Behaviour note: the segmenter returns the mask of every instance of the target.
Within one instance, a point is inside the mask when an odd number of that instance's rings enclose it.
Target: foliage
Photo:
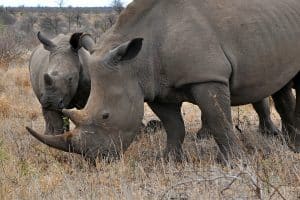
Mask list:
[[[37,22],[38,21],[38,17],[28,13],[25,17],[23,17],[21,21],[20,30],[25,31],[23,32],[28,33],[33,32],[34,28],[34,26]]]
[[[2,7],[0,7],[0,21],[1,21],[3,25],[11,25],[15,23],[16,21],[15,17],[10,13],[8,12],[6,8]]]
[[[48,15],[42,18],[40,22],[40,26],[43,31],[50,33],[57,34],[55,35],[59,34],[59,33],[61,29],[60,24],[62,20],[60,17],[60,16],[53,14],[48,14]]]
[[[123,5],[124,4],[120,1],[122,0],[112,0],[112,1],[111,5],[114,11],[119,14],[121,13],[124,8]]]
[[[22,39],[12,28],[8,27],[9,28],[3,27],[5,28],[1,31],[0,38],[0,65],[1,65],[5,64],[11,60],[16,58],[17,57],[21,54],[23,50],[20,48],[22,41]]]

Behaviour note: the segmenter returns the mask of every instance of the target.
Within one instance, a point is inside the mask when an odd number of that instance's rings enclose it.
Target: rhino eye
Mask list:
[[[109,113],[104,113],[102,116],[103,119],[108,119],[109,117]]]

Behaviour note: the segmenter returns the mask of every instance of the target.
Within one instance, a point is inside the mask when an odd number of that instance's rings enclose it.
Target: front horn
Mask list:
[[[38,133],[32,129],[28,127],[26,127],[27,131],[34,137],[41,142],[51,147],[67,152],[72,152],[76,153],[74,147],[72,144],[71,140],[74,135],[74,133],[70,132],[68,132],[64,134],[52,136],[48,135],[43,135]]]

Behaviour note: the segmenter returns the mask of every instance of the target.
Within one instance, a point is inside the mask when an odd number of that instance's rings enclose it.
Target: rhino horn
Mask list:
[[[63,109],[62,112],[66,117],[70,118],[71,121],[77,126],[78,126],[82,125],[86,123],[88,119],[87,114],[85,114],[82,110],[72,109]]]
[[[43,135],[38,133],[32,129],[28,127],[26,127],[27,131],[34,137],[38,140],[47,145],[54,148],[67,152],[75,152],[74,147],[71,142],[71,140],[74,135],[74,133],[70,132],[64,134],[58,135],[52,136],[54,135]]]

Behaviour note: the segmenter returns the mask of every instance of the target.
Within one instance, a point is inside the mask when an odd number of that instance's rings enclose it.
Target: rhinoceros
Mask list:
[[[63,125],[64,125],[63,116],[60,109],[67,108],[76,108],[80,109],[84,107],[87,101],[90,91],[90,79],[88,69],[83,67],[79,62],[78,51],[81,47],[85,47],[88,51],[92,51],[95,43],[89,34],[77,33],[70,35],[66,35],[60,34],[52,40],[48,39],[46,36],[39,32],[37,35],[39,40],[41,43],[33,52],[31,57],[29,66],[31,83],[35,94],[41,104],[44,117],[46,124],[45,134],[60,134],[64,132]]]
[[[198,105],[205,116],[206,122],[219,148],[222,160],[228,161],[237,156],[242,150],[233,131],[230,106],[253,103],[271,95],[283,122],[288,127],[291,147],[296,151],[300,151],[300,139],[299,135],[300,123],[300,38],[300,0],[254,0],[250,1],[240,0],[191,0],[187,1],[177,0],[134,0],[122,13],[113,28],[105,34],[92,55],[82,47],[78,52],[81,63],[89,68],[91,79],[91,92],[87,103],[83,110],[69,109],[62,110],[76,125],[75,129],[64,134],[55,136],[43,135],[27,127],[28,131],[40,141],[50,146],[64,151],[78,153],[92,160],[102,156],[116,156],[119,152],[127,149],[136,134],[143,115],[145,101],[162,121],[167,133],[167,143],[164,155],[182,155],[182,145],[185,135],[184,124],[180,110],[183,101],[187,101]],[[295,83],[296,101],[287,84],[292,81]]]
[[[78,64],[77,51],[82,46],[92,52],[94,46],[94,42],[89,34],[77,33],[70,35],[64,35],[62,34],[53,39],[52,41],[39,32],[38,34],[38,38],[43,45],[41,45],[34,51],[30,60],[30,68],[31,82],[36,95],[39,99],[41,103],[46,124],[45,134],[60,134],[64,132],[63,124],[64,126],[63,115],[59,110],[63,108],[71,108],[75,107],[80,109],[84,107],[90,92],[90,80],[88,71]],[[260,123],[260,130],[264,133],[268,133],[275,136],[279,131],[270,119],[270,114],[268,100],[264,100],[253,104],[254,108],[258,114]],[[203,127],[198,134],[199,138],[205,137],[206,134],[210,132],[208,127],[204,124],[206,120],[202,116],[202,120],[204,123]],[[67,79],[74,81],[68,84]],[[146,130],[152,127],[149,127],[144,125]],[[49,60],[48,64],[44,64],[46,60]]]

